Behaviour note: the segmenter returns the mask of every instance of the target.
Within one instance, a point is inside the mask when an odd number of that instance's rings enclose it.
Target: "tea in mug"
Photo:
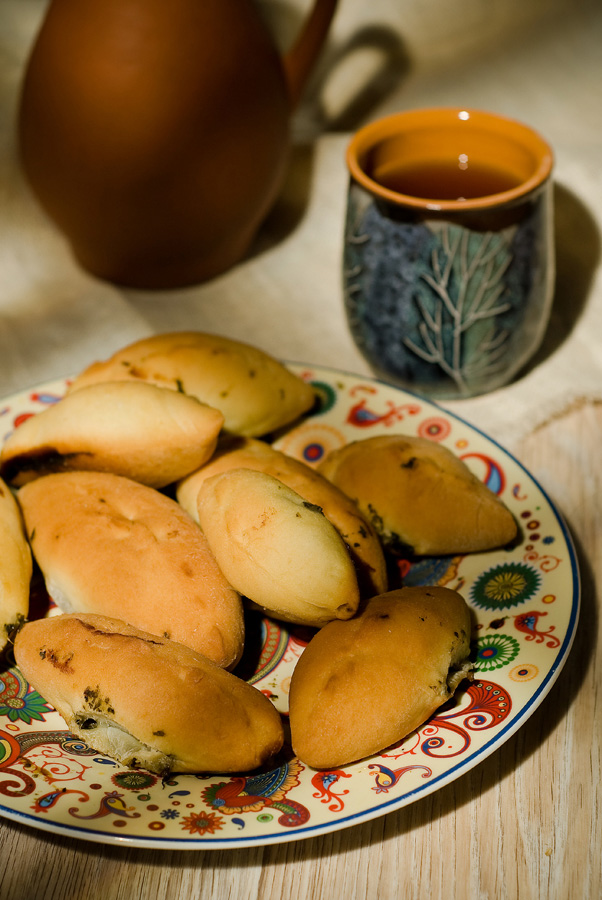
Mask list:
[[[372,178],[385,188],[404,195],[435,201],[460,201],[495,195],[512,189],[521,184],[521,178],[512,172],[498,167],[481,160],[471,161],[460,159],[392,161],[375,169],[371,174]]]

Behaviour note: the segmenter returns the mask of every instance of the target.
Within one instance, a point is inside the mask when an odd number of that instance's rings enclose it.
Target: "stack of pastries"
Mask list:
[[[518,531],[512,514],[451,452],[426,440],[400,435],[357,441],[329,455],[318,471],[272,447],[267,438],[311,411],[316,399],[312,387],[260,349],[215,335],[187,332],[155,336],[125,347],[105,362],[94,363],[73,380],[61,401],[23,422],[5,441],[0,458],[0,649],[10,642],[25,678],[57,709],[73,733],[122,764],[158,772],[242,772],[267,764],[284,747],[283,719],[267,697],[235,673],[245,647],[245,607],[253,607],[276,619],[313,629],[313,636],[291,675],[289,720],[292,748],[303,763],[319,769],[345,765],[385,749],[422,724],[470,675],[470,610],[458,592],[439,587],[389,589],[386,558],[400,549],[418,554],[467,553],[510,544]],[[34,560],[61,615],[28,621],[30,582]],[[387,706],[379,700],[382,682],[394,680],[396,687]]]

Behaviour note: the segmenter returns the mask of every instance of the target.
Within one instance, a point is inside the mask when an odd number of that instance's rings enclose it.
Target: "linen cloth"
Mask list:
[[[72,259],[67,242],[41,210],[22,176],[17,156],[15,119],[19,86],[27,54],[45,6],[38,0],[0,0],[0,397],[79,370],[133,340],[156,332],[186,329],[207,330],[250,342],[282,359],[334,367],[366,377],[371,372],[350,338],[343,307],[341,265],[347,182],[344,155],[351,130],[380,115],[415,106],[460,105],[484,108],[519,118],[537,128],[553,145],[556,157],[555,180],[557,278],[552,317],[540,351],[515,383],[490,394],[444,405],[509,448],[534,429],[577,404],[602,400],[602,105],[600,101],[602,11],[584,1],[565,13],[560,0],[552,6],[553,16],[533,22],[518,38],[508,22],[499,23],[498,43],[488,36],[487,53],[461,46],[467,35],[440,37],[430,60],[400,55],[403,17],[396,32],[395,3],[349,4],[304,101],[293,119],[294,142],[286,182],[247,259],[214,281],[182,290],[155,292],[125,290],[90,277]],[[393,58],[390,70],[359,60],[353,71],[363,84],[355,89],[361,102],[337,102],[336,82],[347,46],[354,50],[354,34],[369,38],[363,42]],[[425,24],[411,2],[414,50],[428,56]],[[474,17],[483,4],[467,0]],[[397,36],[397,43],[383,40],[385,34]]]

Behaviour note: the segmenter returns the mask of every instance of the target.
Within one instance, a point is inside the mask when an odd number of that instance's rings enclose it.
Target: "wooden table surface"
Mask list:
[[[602,896],[601,707],[602,669],[598,596],[602,578],[602,404],[585,403],[546,424],[509,449],[524,463],[563,512],[574,537],[582,574],[582,612],[572,651],[555,685],[536,711],[500,749],[459,779],[397,812],[322,837],[257,848],[204,851],[141,850],[64,838],[0,818],[0,900],[241,900],[273,898],[327,900],[598,900]],[[115,290],[83,276],[23,185],[14,153],[13,116],[22,66],[46,0],[0,0],[0,396],[76,370],[131,340],[157,331],[189,328],[228,333],[284,357],[358,371],[360,361],[345,328],[340,307],[339,254],[346,176],[336,140],[316,149],[302,146],[296,158],[299,181],[271,225],[281,227],[277,242],[268,240],[244,269],[201,290],[156,299]],[[445,50],[451,60],[454,35],[463,52],[453,65],[404,69],[396,91],[387,96],[383,112],[406,107],[463,103],[497,110],[532,123],[550,138],[557,149],[559,180],[573,192],[563,194],[566,217],[560,286],[571,311],[559,319],[561,332],[571,332],[566,323],[599,309],[602,180],[600,174],[600,106],[592,86],[599,83],[602,18],[594,0],[571,0],[568,16],[555,24],[546,4],[545,22],[530,31],[512,33],[513,4],[464,3],[461,16],[438,15],[437,3],[351,0],[346,9],[348,32],[375,36],[361,25],[378,23],[386,12],[405,40],[418,25],[429,53]],[[465,54],[470,21],[482,20],[489,32],[506,15],[511,40],[476,55],[471,66]],[[543,385],[550,394],[556,362],[551,349]],[[433,48],[431,34],[439,19],[444,23],[440,45]],[[577,353],[592,368],[598,353]]]
[[[287,898],[382,900],[424,898],[508,900],[538,898],[582,900],[602,897],[601,737],[602,651],[599,639],[598,585],[602,583],[602,482],[602,406],[585,405],[534,433],[515,452],[563,511],[576,544],[582,574],[582,610],[574,645],[561,675],[540,707],[498,751],[460,779],[407,807],[373,821],[318,838],[258,848],[208,851],[156,851],[103,845],[57,837],[0,819],[0,900],[136,900],[140,898],[189,898],[224,900]]]

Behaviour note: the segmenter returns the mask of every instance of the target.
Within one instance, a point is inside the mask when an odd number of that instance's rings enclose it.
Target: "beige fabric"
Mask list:
[[[407,107],[456,104],[486,108],[522,119],[540,130],[556,149],[558,288],[550,327],[535,365],[513,385],[481,398],[447,404],[453,410],[509,446],[552,416],[560,415],[574,403],[602,400],[602,271],[600,265],[600,233],[602,229],[602,108],[593,85],[601,83],[602,10],[591,0],[539,0],[484,4],[479,0],[462,0],[461,14],[447,15],[448,1],[342,0],[327,52],[294,119],[295,143],[287,183],[248,260],[209,284],[175,292],[149,293],[120,290],[89,277],[74,264],[64,241],[38,207],[21,178],[15,153],[14,112],[23,63],[45,4],[39,0],[0,0],[0,396],[79,369],[130,341],[159,331],[198,328],[249,341],[281,358],[334,366],[364,375],[370,371],[349,337],[342,306],[340,263],[347,178],[343,154],[350,132],[368,119]],[[285,4],[262,0],[265,11],[282,43],[293,32],[306,0]]]

